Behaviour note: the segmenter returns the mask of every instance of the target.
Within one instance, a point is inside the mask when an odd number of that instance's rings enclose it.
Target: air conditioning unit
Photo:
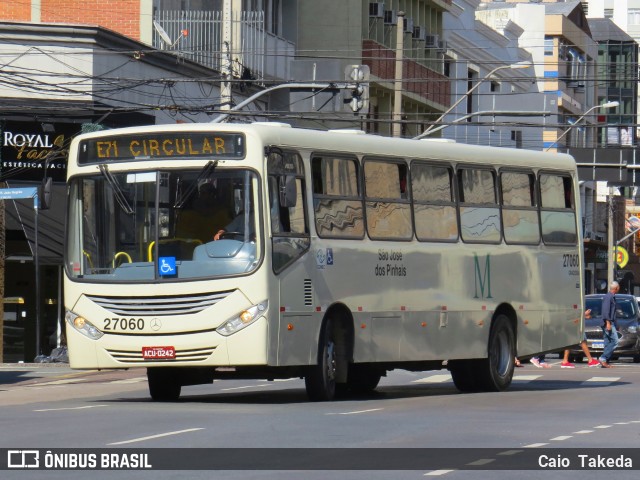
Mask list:
[[[369,5],[369,17],[376,18],[384,18],[384,3],[382,2],[370,2]]]
[[[387,25],[396,25],[397,23],[397,12],[392,10],[385,10],[384,13],[384,24]]]
[[[439,35],[426,35],[425,38],[425,47],[428,48],[436,48],[438,47],[439,39]]]
[[[604,235],[599,234],[595,234],[594,237],[595,237],[594,239],[598,241],[603,241],[605,240]]]
[[[416,40],[425,41],[427,34],[426,28],[422,26],[415,26],[413,29],[412,38]]]
[[[437,46],[438,50],[443,51],[443,52],[447,50],[448,46],[446,41],[444,40],[438,40],[437,42]]]
[[[413,19],[404,17],[404,32],[407,33],[413,33],[414,24]]]

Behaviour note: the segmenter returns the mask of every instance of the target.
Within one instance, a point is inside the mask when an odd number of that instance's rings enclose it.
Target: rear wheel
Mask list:
[[[380,369],[369,365],[350,364],[349,368],[347,382],[348,389],[353,392],[358,393],[370,393],[376,389],[384,372]]]
[[[334,399],[336,392],[336,347],[332,332],[332,321],[328,318],[323,326],[320,337],[319,348],[318,361],[317,365],[310,367],[305,377],[305,383],[307,394],[310,400],[315,401],[328,401]]]
[[[511,383],[513,375],[515,358],[515,338],[510,320],[504,315],[500,315],[493,321],[488,344],[488,357],[484,359],[450,361],[449,368],[455,385],[461,392],[488,391],[501,391],[506,389]]]
[[[459,391],[466,393],[479,391],[480,387],[476,371],[476,365],[480,360],[458,360],[449,362],[449,368],[454,384]]]
[[[493,323],[489,339],[488,354],[488,359],[485,360],[486,364],[483,368],[482,383],[484,391],[502,391],[509,387],[511,383],[514,369],[515,347],[515,336],[509,318],[504,315],[499,315]]]
[[[147,369],[147,374],[150,396],[155,401],[176,401],[179,399],[181,391],[181,384],[179,375],[175,368],[152,367]]]

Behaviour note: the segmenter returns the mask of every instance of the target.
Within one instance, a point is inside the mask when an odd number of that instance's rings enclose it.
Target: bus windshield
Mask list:
[[[176,171],[140,171],[112,172],[104,164],[96,174],[71,178],[69,192],[66,266],[70,278],[104,282],[133,281],[153,281],[168,282],[185,279],[209,278],[247,273],[256,268],[260,259],[260,233],[254,206],[258,204],[258,175],[247,169],[216,169],[216,162],[209,162],[205,167]]]

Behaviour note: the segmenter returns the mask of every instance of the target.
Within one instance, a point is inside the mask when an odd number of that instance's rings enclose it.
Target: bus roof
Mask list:
[[[482,146],[439,141],[406,139],[402,139],[369,134],[364,134],[360,131],[349,130],[339,131],[334,130],[324,131],[301,128],[292,128],[288,124],[260,122],[251,124],[215,123],[172,124],[122,128],[89,133],[78,136],[74,141],[74,147],[81,140],[112,135],[123,135],[147,132],[151,134],[163,132],[242,132],[249,138],[258,137],[264,144],[310,150],[329,150],[334,152],[403,158],[433,160],[448,160],[453,162],[476,163],[484,163],[497,166],[505,165],[576,171],[574,158],[567,154],[499,147]]]

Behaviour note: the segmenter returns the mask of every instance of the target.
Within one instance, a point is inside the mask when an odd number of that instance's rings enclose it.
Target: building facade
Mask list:
[[[4,361],[31,361],[39,353],[47,354],[53,345],[45,341],[41,352],[34,351],[36,302],[40,302],[43,317],[41,337],[56,344],[59,340],[55,335],[62,318],[62,254],[64,227],[66,155],[70,140],[79,133],[96,129],[136,125],[209,121],[219,110],[219,82],[215,71],[186,59],[177,60],[176,54],[160,51],[112,31],[93,26],[32,23],[0,22],[0,55],[5,66],[0,74],[0,181],[3,187],[33,187],[41,184],[45,176],[54,179],[52,208],[40,212],[37,231],[32,199],[3,200],[4,238],[0,239],[4,262],[1,298],[13,299],[7,316],[2,315],[8,334],[1,353]],[[42,296],[35,298],[35,234],[39,237],[38,255]],[[245,94],[235,91],[239,99]]]
[[[511,20],[490,25],[482,21],[483,15],[478,15],[478,8],[481,2],[477,0],[468,0],[455,3],[444,16],[444,33],[447,47],[444,58],[446,75],[452,80],[452,104],[459,102],[443,119],[442,136],[461,143],[535,149],[541,148],[542,129],[546,118],[555,112],[555,106],[549,103],[554,99],[538,90],[532,53],[520,46],[524,29]]]
[[[434,120],[444,112],[450,103],[450,80],[444,73],[443,55],[444,51],[443,14],[452,8],[451,0],[389,0],[374,2],[359,0],[325,0],[321,2],[298,2],[297,32],[294,41],[297,51],[297,59],[294,66],[296,80],[345,81],[345,67],[354,64],[365,64],[370,70],[369,105],[355,116],[362,127],[372,133],[391,136],[394,113],[394,91],[396,84],[396,54],[399,34],[402,38],[402,105],[396,112],[400,114],[401,136],[412,137],[422,132],[430,120]],[[354,114],[343,118],[343,124],[354,121]],[[399,14],[403,18],[401,29],[398,22]],[[315,105],[324,105],[318,97]],[[302,109],[313,110],[306,104]]]

